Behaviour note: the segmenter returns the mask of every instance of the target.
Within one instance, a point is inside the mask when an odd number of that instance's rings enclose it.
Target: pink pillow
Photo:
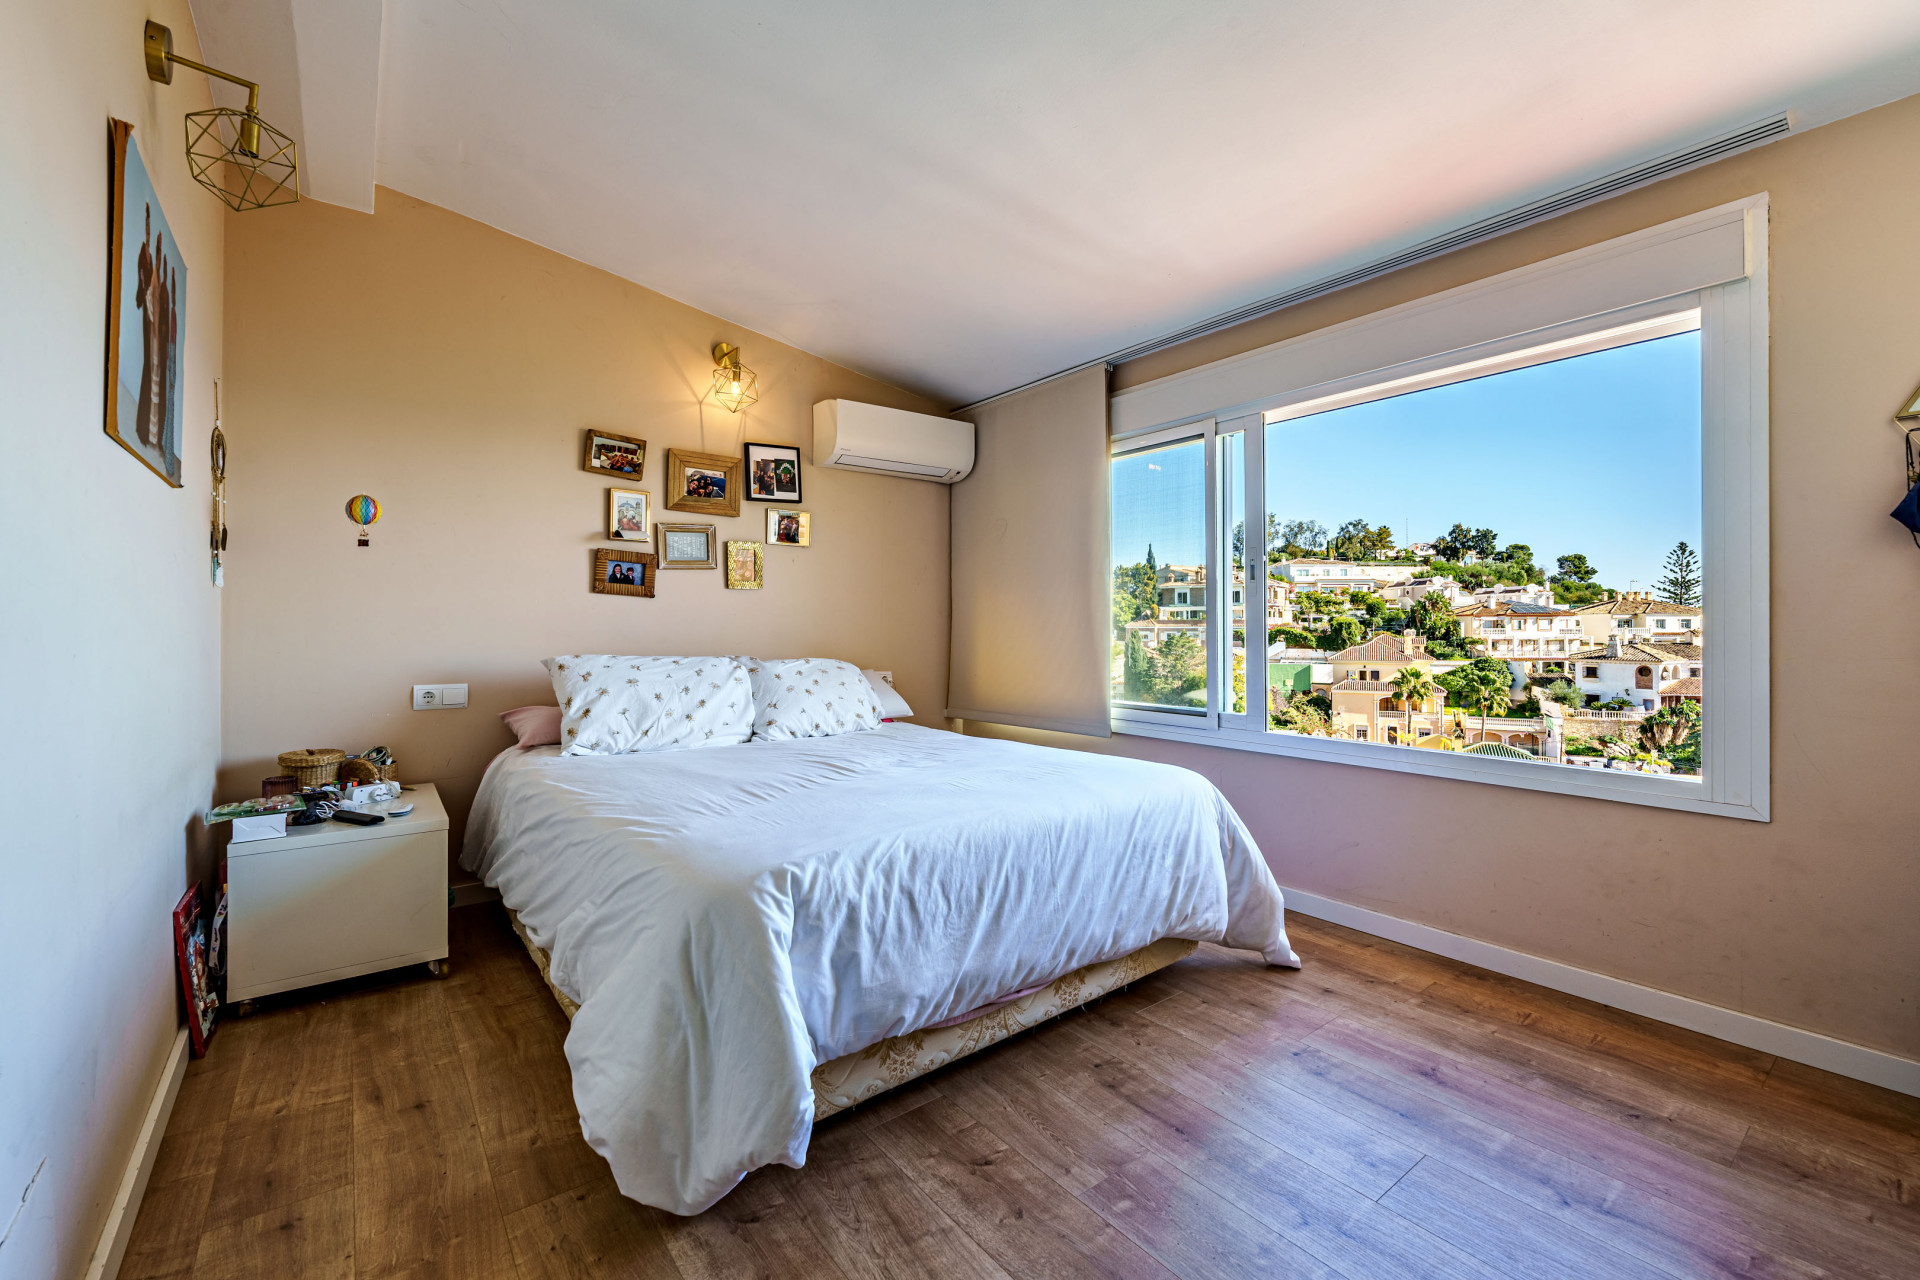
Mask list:
[[[562,710],[557,705],[521,707],[500,713],[500,718],[518,738],[518,746],[522,749],[544,745],[558,745],[561,741]]]

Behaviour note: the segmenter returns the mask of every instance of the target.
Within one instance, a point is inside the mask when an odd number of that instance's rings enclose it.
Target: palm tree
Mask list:
[[[1412,716],[1414,711],[1423,710],[1426,702],[1438,694],[1439,688],[1424,669],[1412,666],[1406,666],[1397,671],[1392,680],[1398,699],[1407,705],[1408,711],[1407,733],[1410,739],[1416,736]]]
[[[1497,702],[1510,703],[1510,680],[1502,679],[1499,674],[1484,668],[1475,668],[1472,690],[1475,703],[1480,713],[1482,738],[1485,742],[1487,712],[1489,707]]]

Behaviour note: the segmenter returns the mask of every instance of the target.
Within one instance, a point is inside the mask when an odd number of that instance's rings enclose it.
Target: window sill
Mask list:
[[[1212,729],[1137,718],[1114,713],[1111,724],[1113,734],[1156,738],[1197,745],[1401,772],[1757,821],[1770,821],[1767,814],[1754,806],[1708,799],[1704,781],[1618,771],[1565,767],[1370,742],[1357,742],[1233,728]]]

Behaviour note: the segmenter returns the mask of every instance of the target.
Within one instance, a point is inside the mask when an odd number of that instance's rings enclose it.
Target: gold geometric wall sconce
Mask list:
[[[733,344],[721,343],[714,346],[713,355],[716,366],[712,389],[715,400],[731,412],[737,413],[757,401],[757,375],[741,363],[739,348]]]
[[[244,87],[250,92],[245,111],[219,107],[186,114],[186,151],[192,177],[237,212],[297,203],[297,155],[294,140],[258,117],[258,84],[173,53],[170,28],[147,20],[144,37],[146,67],[150,79],[163,84],[171,84],[174,63]]]

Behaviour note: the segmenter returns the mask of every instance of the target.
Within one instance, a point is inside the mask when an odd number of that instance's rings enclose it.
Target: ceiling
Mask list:
[[[311,197],[370,211],[376,182],[527,238],[760,332],[952,404],[976,400],[1421,241],[1445,230],[1787,109],[1801,129],[1920,91],[1920,5],[1910,0],[1390,0],[1144,3],[1140,0],[889,4],[871,0],[742,0],[726,8],[639,0],[191,0],[207,60],[262,81],[262,114],[297,137]]]

